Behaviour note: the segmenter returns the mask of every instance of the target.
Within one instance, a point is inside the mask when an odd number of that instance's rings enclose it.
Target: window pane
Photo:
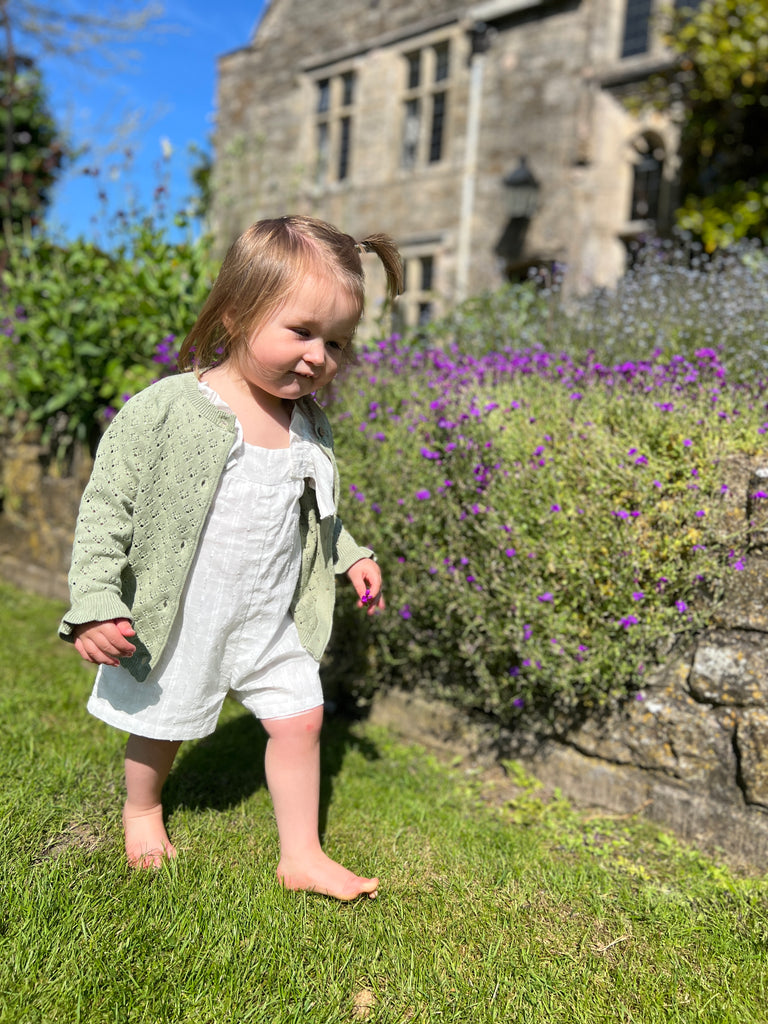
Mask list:
[[[446,80],[449,76],[449,45],[447,42],[439,44],[434,47],[435,55],[435,82]]]
[[[348,72],[342,76],[342,103],[345,107],[351,105],[354,101],[355,76],[353,72]]]
[[[651,14],[652,0],[627,0],[621,56],[626,57],[647,52],[649,39],[649,26]]]
[[[649,155],[642,158],[634,168],[631,220],[657,220],[659,212],[659,194],[662,175],[662,162],[654,156]]]
[[[421,291],[431,291],[433,286],[433,278],[434,260],[432,256],[425,256],[420,258],[421,272]]]
[[[315,173],[315,178],[317,183],[321,183],[325,181],[327,175],[329,152],[329,127],[327,122],[320,122],[317,125],[316,146],[317,144],[317,159]]]
[[[325,79],[317,83],[317,98],[316,113],[323,113],[328,111],[330,104],[330,79]]]
[[[430,302],[419,302],[417,310],[417,326],[425,326],[432,318],[433,310],[433,304]]]
[[[406,102],[404,112],[404,117],[401,162],[403,167],[410,168],[416,165],[421,127],[421,103],[419,99],[414,99]]]
[[[407,89],[419,88],[421,76],[421,51],[416,52],[406,55],[407,67]]]
[[[429,161],[434,162],[439,161],[442,157],[444,128],[447,100],[446,92],[440,92],[433,95],[432,120],[430,134]]]
[[[350,141],[351,133],[351,118],[343,117],[340,122],[339,160],[338,167],[338,179],[343,180],[348,176],[349,168]]]

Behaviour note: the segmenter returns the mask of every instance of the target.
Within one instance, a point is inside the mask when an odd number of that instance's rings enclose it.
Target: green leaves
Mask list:
[[[681,187],[683,202],[677,217],[678,224],[701,239],[709,253],[744,237],[768,240],[768,109],[768,8],[752,0],[704,0],[696,10],[683,10],[676,13],[666,42],[678,57],[673,73],[653,78],[644,96],[659,107],[681,109]]]
[[[107,252],[82,239],[62,247],[43,235],[10,236],[0,302],[0,404],[7,418],[38,424],[54,455],[65,458],[75,438],[98,439],[109,410],[119,407],[125,399],[167,371],[167,366],[155,361],[157,346],[170,335],[180,339],[188,332],[210,288],[215,270],[207,238],[172,244],[154,223],[147,220],[126,228],[113,252]]]
[[[39,70],[29,58],[17,55],[11,68],[6,57],[0,58],[0,92],[4,98],[0,108],[0,218],[11,231],[19,230],[26,219],[35,223],[41,210],[47,205],[49,190],[71,154],[60,134],[47,106],[47,100]]]

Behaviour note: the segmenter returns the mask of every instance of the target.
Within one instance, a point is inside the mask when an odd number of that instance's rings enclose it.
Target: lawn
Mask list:
[[[380,730],[332,717],[326,725],[322,816],[326,850],[362,873],[381,876],[380,898],[342,905],[323,897],[285,892],[275,883],[276,835],[262,768],[264,741],[260,726],[229,704],[214,737],[183,747],[166,792],[169,831],[180,852],[178,861],[154,873],[130,871],[123,861],[119,823],[123,736],[90,718],[83,709],[93,673],[54,634],[61,607],[1,585],[0,590],[0,705],[4,727],[0,764],[3,837],[0,930],[0,1021],[4,1024],[119,1024],[346,1022],[564,1022],[764,1023],[768,1001],[768,887],[762,879],[740,878],[647,824],[582,818],[561,799],[543,805],[531,785],[503,807],[488,798],[481,776],[439,763],[423,750],[402,747]]]

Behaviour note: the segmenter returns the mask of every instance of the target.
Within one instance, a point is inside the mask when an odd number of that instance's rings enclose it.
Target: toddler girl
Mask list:
[[[230,694],[262,721],[267,733],[266,776],[275,811],[280,847],[277,876],[286,888],[316,891],[342,899],[377,895],[378,879],[358,876],[324,855],[319,841],[319,737],[324,706],[317,665],[330,637],[336,574],[346,573],[369,614],[383,606],[380,571],[369,548],[359,547],[336,516],[339,483],[328,420],[311,396],[332,380],[349,353],[365,299],[361,251],[376,252],[384,266],[391,298],[401,290],[401,263],[391,239],[373,234],[359,243],[325,223],[306,217],[286,217],[253,224],[232,246],[197,321],[180,350],[180,374],[155,383],[125,405],[104,433],[78,515],[70,576],[71,605],[59,629],[85,660],[100,665],[88,707],[99,719],[130,733],[125,754],[126,799],[123,811],[126,855],[132,867],[152,867],[177,854],[164,827],[161,792],[181,742],[213,733],[225,695]]]

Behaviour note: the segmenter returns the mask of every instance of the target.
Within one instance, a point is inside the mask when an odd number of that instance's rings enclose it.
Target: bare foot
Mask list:
[[[343,901],[353,900],[362,895],[374,898],[378,895],[378,878],[369,878],[358,876],[329,858],[322,851],[308,860],[293,864],[281,859],[277,869],[278,878],[285,888],[294,891],[303,890],[327,895]]]
[[[160,867],[164,859],[176,857],[177,851],[171,843],[164,825],[162,806],[158,805],[148,810],[138,812],[132,811],[126,802],[123,812],[123,821],[125,836],[125,849],[128,862],[131,867],[145,869]]]

